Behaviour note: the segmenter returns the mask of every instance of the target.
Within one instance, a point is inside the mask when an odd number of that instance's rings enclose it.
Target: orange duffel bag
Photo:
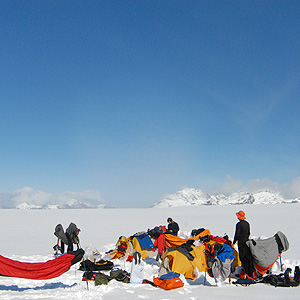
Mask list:
[[[180,274],[176,273],[170,274],[169,272],[168,274],[153,278],[153,283],[157,286],[167,290],[183,287],[184,285],[183,281],[179,278]]]

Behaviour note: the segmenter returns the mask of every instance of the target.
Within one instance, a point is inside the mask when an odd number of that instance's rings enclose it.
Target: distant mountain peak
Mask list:
[[[291,203],[300,202],[300,197],[296,199],[284,199],[281,194],[277,191],[272,191],[268,189],[263,189],[252,193],[250,192],[242,192],[244,191],[235,192],[228,196],[223,195],[225,194],[214,195],[210,194],[199,189],[185,187],[181,190],[173,194],[168,195],[160,201],[154,204],[153,207],[171,207],[199,205],[228,205],[251,204],[270,204]]]

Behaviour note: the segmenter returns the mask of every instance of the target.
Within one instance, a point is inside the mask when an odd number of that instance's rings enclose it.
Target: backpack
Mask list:
[[[117,247],[117,252],[123,256],[125,255],[127,249],[127,245],[123,243],[120,243]]]
[[[210,277],[213,277],[212,267],[216,259],[216,254],[213,246],[212,245],[207,243],[205,246],[205,250],[204,250],[206,258],[207,267],[207,271]]]
[[[155,239],[157,239],[160,235],[165,233],[165,231],[162,226],[157,226],[152,229],[148,229],[147,233],[148,233],[149,236]]]

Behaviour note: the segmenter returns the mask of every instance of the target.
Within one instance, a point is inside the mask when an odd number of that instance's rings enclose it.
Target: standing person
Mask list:
[[[249,239],[250,235],[250,225],[246,220],[245,213],[244,211],[240,211],[236,213],[236,215],[239,221],[236,225],[235,235],[234,238],[232,247],[234,247],[235,243],[238,242],[239,257],[246,274],[251,277],[253,277],[254,267],[254,265],[251,253],[249,248],[246,244],[246,243]]]
[[[179,227],[178,223],[176,223],[173,219],[169,217],[167,220],[168,224],[167,231],[166,233],[169,233],[176,236],[178,235]]]

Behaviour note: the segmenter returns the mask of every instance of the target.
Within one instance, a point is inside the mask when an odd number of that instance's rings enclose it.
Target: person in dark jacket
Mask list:
[[[246,243],[249,239],[250,235],[250,225],[246,220],[245,213],[244,211],[240,211],[236,213],[236,215],[239,221],[236,225],[236,228],[232,247],[235,247],[234,246],[237,241],[238,245],[239,257],[246,274],[251,277],[253,277],[254,267],[253,259],[249,248],[246,244]]]
[[[173,219],[169,217],[167,220],[168,224],[167,231],[165,232],[176,236],[178,235],[179,227],[178,223],[176,223]]]

